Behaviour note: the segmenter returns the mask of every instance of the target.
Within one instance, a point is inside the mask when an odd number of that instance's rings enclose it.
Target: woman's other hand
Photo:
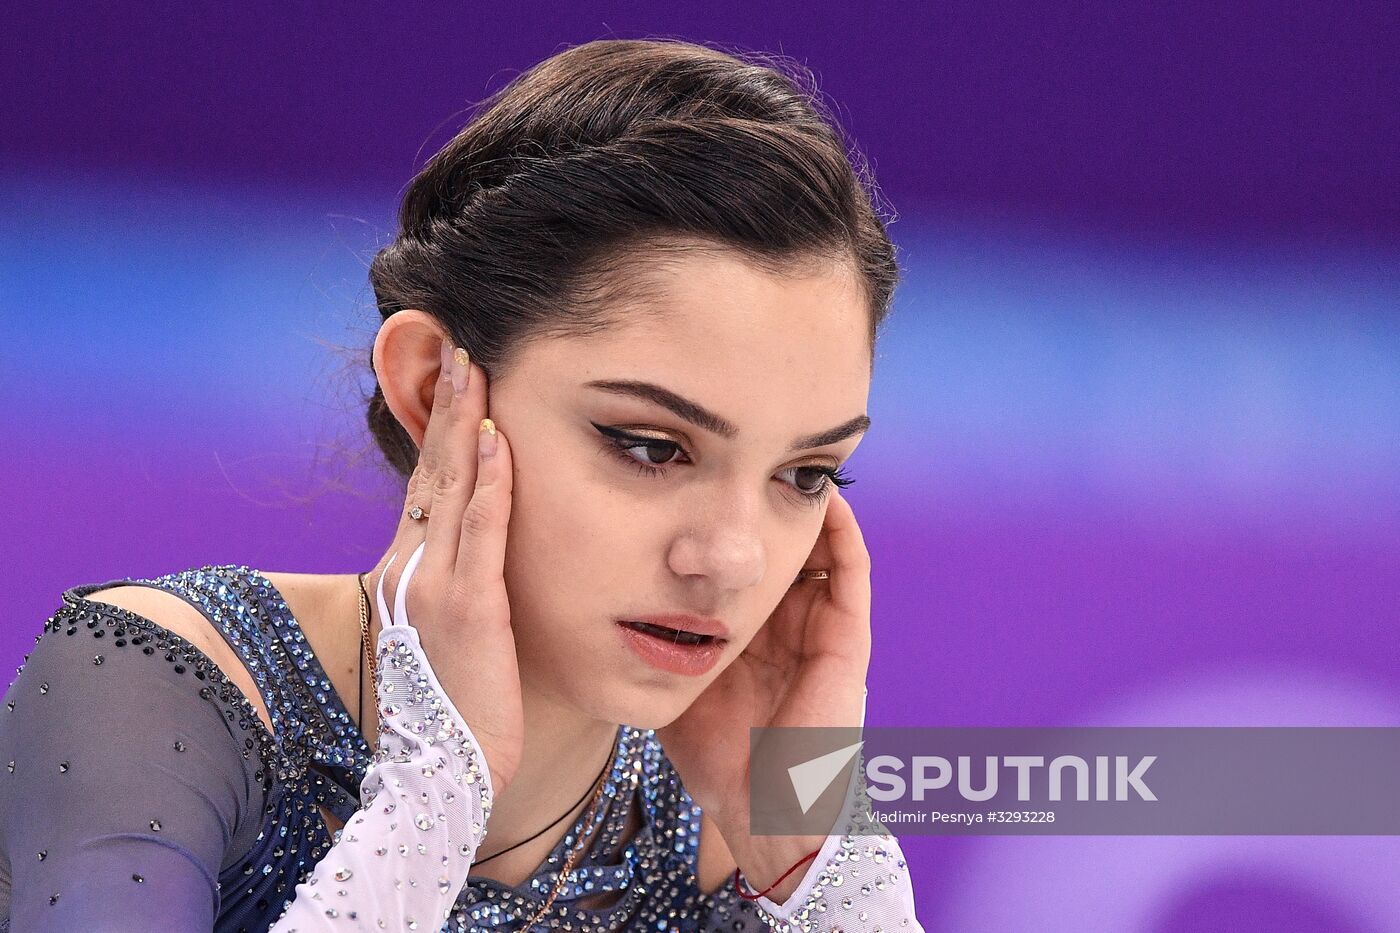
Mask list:
[[[503,569],[512,494],[512,457],[506,438],[487,420],[487,380],[483,371],[445,339],[442,345],[442,366],[415,471],[409,479],[404,509],[394,540],[369,578],[382,577],[383,590],[392,605],[411,555],[422,545],[423,551],[408,581],[406,612],[438,679],[486,755],[494,794],[500,794],[511,782],[521,759],[524,733],[520,680]],[[414,508],[422,509],[423,518],[412,518]]]
[[[714,820],[743,872],[757,884],[770,883],[803,854],[821,846],[825,836],[750,836],[750,727],[824,726],[862,727],[871,643],[870,557],[853,510],[837,489],[832,489],[820,533],[804,567],[829,569],[830,579],[796,581],[743,652],[719,675],[681,716],[656,732],[688,793]],[[796,886],[804,873],[799,869],[770,896],[779,902]]]

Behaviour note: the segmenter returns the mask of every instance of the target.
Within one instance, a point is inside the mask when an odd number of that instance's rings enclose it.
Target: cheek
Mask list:
[[[824,559],[825,547],[819,536],[821,518],[817,518],[812,528],[785,536],[773,552],[774,557],[769,566],[771,577],[764,584],[765,598],[774,606],[786,595],[797,574],[810,558],[821,558],[818,562],[824,566],[830,562]]]
[[[511,595],[513,613],[521,610],[521,619],[555,628],[569,627],[571,620],[595,619],[637,605],[640,584],[655,579],[655,566],[661,559],[658,526],[638,514],[635,502],[562,465],[535,466],[528,463],[517,465],[506,551],[506,575]]]

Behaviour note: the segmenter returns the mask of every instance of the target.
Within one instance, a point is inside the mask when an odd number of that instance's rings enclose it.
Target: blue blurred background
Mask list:
[[[420,164],[459,128],[464,107],[562,47],[597,38],[663,36],[787,54],[810,65],[876,171],[908,273],[879,352],[870,410],[876,426],[851,464],[853,501],[875,561],[875,635],[870,725],[1400,724],[1400,429],[1400,9],[1393,3],[772,4],[507,6],[336,4],[157,5],[111,0],[22,6],[7,11],[0,191],[0,378],[6,389],[6,588],[0,655],[15,666],[66,586],[230,561],[278,571],[349,572],[371,565],[387,542],[400,500],[363,428],[364,354],[378,323],[364,269],[392,232],[396,196]],[[906,837],[922,920],[930,931],[1400,930],[1400,841],[1385,837]]]

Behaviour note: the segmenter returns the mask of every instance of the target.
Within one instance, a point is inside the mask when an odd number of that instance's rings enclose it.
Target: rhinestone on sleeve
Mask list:
[[[769,928],[784,933],[856,933],[887,933],[924,930],[915,917],[913,896],[906,863],[896,838],[873,817],[864,775],[863,758],[861,754],[846,796],[842,816],[837,822],[841,832],[830,834],[804,877],[783,906],[762,895],[755,901],[761,909],[760,917]]]

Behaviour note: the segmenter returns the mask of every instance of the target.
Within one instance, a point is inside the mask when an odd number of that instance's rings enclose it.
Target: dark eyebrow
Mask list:
[[[682,419],[727,439],[732,439],[738,435],[738,428],[731,422],[674,392],[654,383],[634,380],[592,380],[583,385],[612,393],[642,399],[666,408]],[[833,444],[867,430],[871,422],[867,415],[861,414],[834,428],[801,437],[795,440],[788,449],[794,451]]]
[[[789,447],[789,451],[794,451],[837,443],[847,438],[867,430],[871,422],[869,417],[863,414],[853,418],[842,424],[827,430],[799,438]]]

